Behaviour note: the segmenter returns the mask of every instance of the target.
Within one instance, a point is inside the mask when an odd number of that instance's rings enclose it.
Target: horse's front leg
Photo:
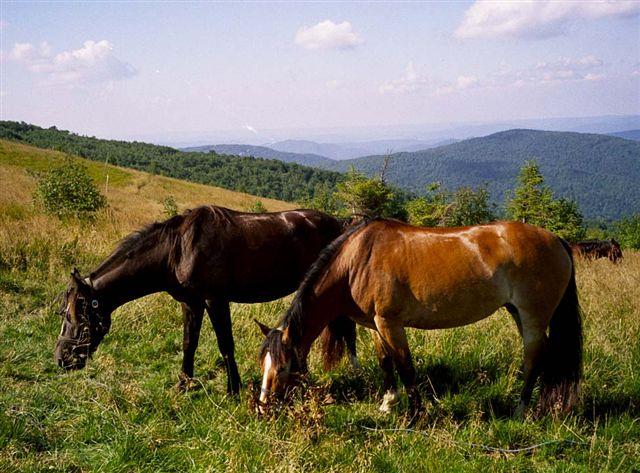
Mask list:
[[[227,374],[227,392],[234,395],[239,393],[240,387],[240,378],[234,355],[234,344],[230,314],[229,303],[226,301],[218,301],[208,300],[206,308],[215,332],[219,349],[224,361]]]
[[[408,395],[409,407],[410,424],[414,424],[418,420],[423,408],[420,394],[416,386],[416,372],[408,345],[406,334],[404,327],[394,320],[376,316],[375,323],[381,338],[390,351],[397,371]]]
[[[183,352],[182,371],[179,377],[177,388],[183,391],[189,388],[190,381],[193,376],[194,370],[194,357],[198,345],[204,309],[203,303],[181,303],[183,315]]]
[[[393,359],[389,348],[385,346],[385,343],[380,336],[378,332],[374,330],[372,333],[374,345],[376,352],[379,364],[383,374],[383,401],[379,408],[382,413],[390,413],[399,401],[396,378],[393,369]]]

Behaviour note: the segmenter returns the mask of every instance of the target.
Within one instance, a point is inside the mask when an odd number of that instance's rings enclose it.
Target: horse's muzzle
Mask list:
[[[85,367],[88,356],[88,351],[84,346],[69,344],[71,343],[65,343],[58,340],[54,354],[54,360],[59,367],[68,371],[81,369]]]

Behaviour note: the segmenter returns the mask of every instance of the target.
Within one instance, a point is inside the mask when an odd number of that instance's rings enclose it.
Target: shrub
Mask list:
[[[248,210],[249,212],[256,213],[265,213],[268,211],[267,210],[263,203],[259,200],[255,200],[251,205]]]
[[[106,206],[106,199],[97,189],[87,171],[86,167],[76,161],[69,159],[66,163],[49,171],[44,174],[40,175],[34,198],[42,204],[46,212],[60,217],[75,216],[81,218],[92,217],[96,211]]]
[[[163,199],[162,203],[164,208],[164,213],[167,218],[170,218],[178,214],[178,207],[177,203],[175,199],[171,194]]]
[[[352,168],[346,174],[345,179],[337,185],[336,197],[344,203],[348,212],[354,214],[366,214],[372,216],[389,216],[389,206],[394,200],[394,192],[384,181],[382,177],[369,178],[364,174]]]
[[[640,214],[636,214],[622,219],[615,225],[615,232],[618,240],[623,248],[640,249]]]
[[[544,182],[544,177],[535,161],[527,161],[520,171],[518,178],[518,185],[506,206],[508,216],[512,219],[543,227],[572,242],[583,239],[586,233],[583,223],[583,217],[576,202],[565,199],[554,199],[553,192]]]

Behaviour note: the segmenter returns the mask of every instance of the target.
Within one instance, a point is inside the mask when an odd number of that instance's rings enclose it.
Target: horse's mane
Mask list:
[[[288,328],[288,334],[290,339],[294,344],[298,342],[303,328],[304,304],[311,292],[314,285],[332,261],[334,257],[349,237],[369,224],[373,220],[365,219],[357,224],[350,227],[343,233],[324,248],[314,263],[307,272],[288,310],[282,317],[278,325],[281,329]],[[274,361],[284,359],[284,353],[281,341],[282,330],[272,330],[265,339],[260,349],[260,359],[268,350]]]
[[[115,263],[127,257],[134,251],[153,247],[165,241],[169,246],[169,265],[174,266],[178,261],[180,256],[181,238],[186,235],[188,242],[190,246],[201,235],[203,218],[211,217],[216,224],[223,224],[230,223],[232,211],[223,207],[209,206],[202,206],[194,209],[189,209],[180,214],[163,221],[150,223],[123,238],[112,252],[96,269],[91,272],[90,278],[92,279]]]

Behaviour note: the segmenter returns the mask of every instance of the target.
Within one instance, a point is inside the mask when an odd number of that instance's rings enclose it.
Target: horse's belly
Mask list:
[[[501,307],[506,301],[493,290],[493,294],[478,294],[474,297],[469,294],[454,300],[433,297],[425,301],[416,301],[417,303],[406,308],[404,312],[404,326],[423,329],[440,329],[457,327],[477,322],[489,316]]]

